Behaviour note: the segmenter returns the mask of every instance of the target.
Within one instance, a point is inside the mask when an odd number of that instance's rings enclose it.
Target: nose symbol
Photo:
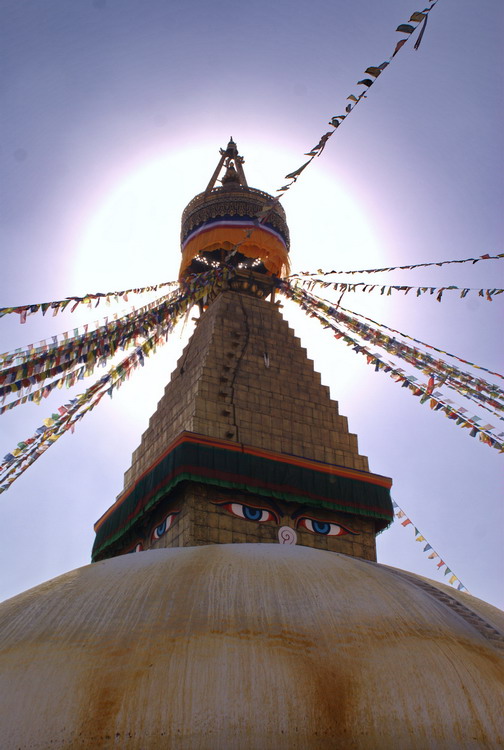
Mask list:
[[[278,538],[280,544],[284,544],[295,545],[297,542],[297,535],[295,530],[288,526],[282,526],[278,532]]]

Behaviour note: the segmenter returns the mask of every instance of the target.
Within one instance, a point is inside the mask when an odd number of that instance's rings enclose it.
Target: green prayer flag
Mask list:
[[[396,31],[399,32],[411,34],[415,29],[416,28],[408,24],[402,24],[397,27]]]
[[[299,175],[300,175],[302,171],[306,168],[306,166],[310,163],[311,159],[308,161],[296,170],[292,172],[285,176],[285,179],[293,179]]]

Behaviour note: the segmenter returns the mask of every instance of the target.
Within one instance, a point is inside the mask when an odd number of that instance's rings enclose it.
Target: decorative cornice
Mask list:
[[[208,192],[201,193],[193,198],[186,207],[182,215],[181,236],[181,243],[183,243],[189,233],[209,220],[222,216],[254,217],[267,205],[273,202],[274,198],[265,192],[249,187],[234,187],[230,188],[215,188]],[[289,247],[289,233],[284,210],[277,202],[265,223],[280,233],[285,241],[287,247]]]
[[[183,431],[160,456],[120,495],[116,501],[95,524],[96,537],[92,556],[95,561],[113,544],[119,540],[157,504],[182,482],[189,481],[245,491],[270,498],[311,505],[374,519],[377,530],[385,528],[394,518],[390,494],[391,479],[380,475],[292,455],[280,453],[217,438]]]

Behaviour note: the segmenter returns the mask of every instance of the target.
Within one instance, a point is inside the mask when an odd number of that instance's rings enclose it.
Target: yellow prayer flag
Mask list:
[[[425,537],[423,535],[419,535],[416,539],[417,542],[426,541]]]
[[[47,418],[43,420],[43,424],[48,427],[50,427],[54,424],[54,420],[50,418]]]
[[[449,580],[449,583],[452,584],[457,580],[458,580],[456,576],[454,575],[452,575]]]

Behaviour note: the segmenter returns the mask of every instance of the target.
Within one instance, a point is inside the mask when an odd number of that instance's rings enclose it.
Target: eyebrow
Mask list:
[[[280,517],[286,516],[285,514],[274,501],[269,499],[259,500],[254,499],[250,502],[246,502],[239,499],[235,499],[233,500],[211,500],[210,503],[217,505],[227,505],[233,502],[243,505],[260,509],[268,506]]]
[[[285,514],[276,503],[275,501],[271,500],[266,500],[265,502],[269,504],[275,511],[279,516],[279,517],[283,517]]]
[[[304,505],[299,508],[293,512],[290,516],[292,520],[294,520],[299,517],[299,516],[304,514],[310,512],[310,506],[308,506]]]
[[[314,518],[313,520],[319,520],[326,523],[333,523],[339,526],[349,533],[353,535],[360,535],[360,532],[356,532],[351,529],[345,524],[335,520],[319,519]],[[310,514],[310,506],[305,505],[293,512],[290,516],[292,520],[299,518],[299,516]]]

